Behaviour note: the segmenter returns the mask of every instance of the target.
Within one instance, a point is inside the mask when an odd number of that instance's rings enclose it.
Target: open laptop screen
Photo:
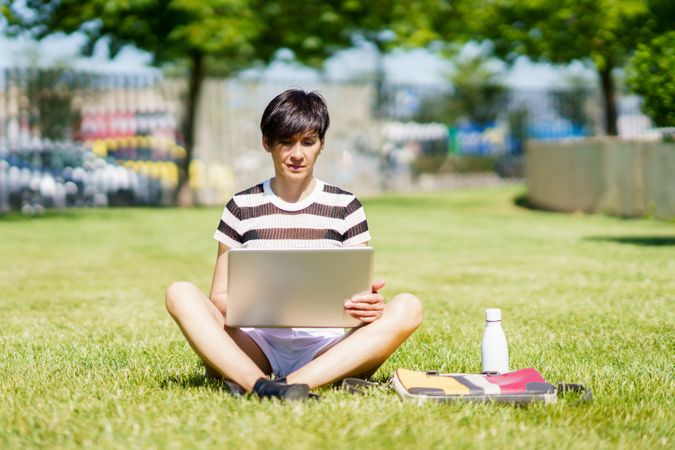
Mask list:
[[[341,327],[348,328],[360,325],[361,321],[350,316],[344,309],[344,301],[357,293],[370,291],[372,285],[374,250],[370,247],[352,247],[346,248],[312,249],[233,249],[228,252],[228,293],[226,322],[228,326],[239,327]]]

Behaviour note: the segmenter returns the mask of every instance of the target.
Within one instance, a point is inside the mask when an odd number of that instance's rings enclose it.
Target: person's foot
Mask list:
[[[309,388],[307,384],[287,384],[284,379],[271,381],[265,378],[261,378],[256,381],[252,392],[262,398],[278,398],[284,400],[304,400],[310,397]]]

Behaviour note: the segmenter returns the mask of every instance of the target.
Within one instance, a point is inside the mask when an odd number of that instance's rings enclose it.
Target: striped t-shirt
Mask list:
[[[354,195],[339,188],[316,179],[314,190],[304,199],[295,203],[286,202],[273,193],[269,179],[264,182],[238,193],[227,203],[214,236],[215,239],[231,248],[322,248],[355,246],[371,240],[364,209]]]
[[[317,179],[313,191],[304,199],[295,203],[286,202],[273,193],[269,179],[264,182],[236,194],[226,205],[217,229],[214,234],[215,239],[231,248],[317,248],[348,247],[365,243],[371,239],[364,210],[361,204],[354,195],[337,187],[329,185]],[[258,332],[277,346],[283,346],[282,342],[294,341],[293,347],[308,345],[319,340],[334,338],[345,333],[343,328],[257,328]]]

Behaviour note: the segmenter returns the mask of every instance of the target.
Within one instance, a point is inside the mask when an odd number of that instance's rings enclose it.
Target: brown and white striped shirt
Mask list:
[[[227,204],[213,238],[232,248],[314,248],[347,247],[365,243],[371,239],[364,210],[361,204],[354,195],[337,187],[325,183],[317,179],[313,191],[304,199],[295,203],[285,202],[273,193],[269,179],[264,182],[236,194]]]

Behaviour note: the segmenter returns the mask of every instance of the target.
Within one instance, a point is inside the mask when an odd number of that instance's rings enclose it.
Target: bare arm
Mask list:
[[[383,288],[385,284],[384,280],[375,280],[372,285],[370,293],[366,292],[357,294],[345,302],[345,310],[352,316],[366,323],[372,322],[378,319],[382,315],[384,308],[384,297],[378,292]],[[356,246],[368,246],[369,242],[365,242]]]
[[[227,296],[228,255],[228,251],[231,249],[226,245],[219,242],[217,258],[215,264],[211,290],[209,296],[210,300],[214,303],[220,312],[225,316],[226,312]]]

